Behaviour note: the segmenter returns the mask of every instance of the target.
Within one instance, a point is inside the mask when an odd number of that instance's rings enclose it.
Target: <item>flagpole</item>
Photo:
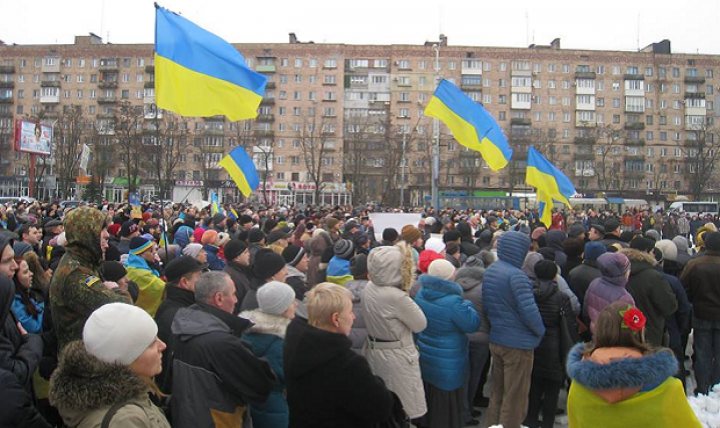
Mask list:
[[[438,187],[439,183],[439,148],[440,130],[439,119],[434,118],[433,123],[433,130],[432,161],[432,172],[431,195],[431,204],[436,210],[440,210],[439,203]],[[437,88],[440,82],[439,69],[439,60],[440,42],[433,45],[435,52],[435,87]]]

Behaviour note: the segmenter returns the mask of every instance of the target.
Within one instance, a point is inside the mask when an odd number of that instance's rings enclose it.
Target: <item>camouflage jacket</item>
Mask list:
[[[86,320],[94,310],[107,303],[116,302],[133,303],[126,292],[109,290],[104,287],[99,268],[102,258],[100,243],[101,232],[105,225],[105,216],[95,208],[84,207],[72,210],[65,219],[65,226],[67,242],[66,251],[53,275],[50,287],[50,301],[54,327],[58,340],[58,350],[62,350],[69,342],[82,339],[82,331]]]

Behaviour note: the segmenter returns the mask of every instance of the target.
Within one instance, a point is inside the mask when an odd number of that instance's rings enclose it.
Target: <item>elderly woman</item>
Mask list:
[[[100,427],[104,418],[110,418],[112,427],[171,427],[162,411],[150,401],[149,393],[159,392],[151,378],[162,371],[161,359],[165,344],[157,338],[157,326],[151,317],[143,310],[138,307],[122,303],[111,303],[102,306],[90,315],[83,329],[83,340],[71,342],[62,352],[58,368],[51,378],[50,401],[58,410],[66,425],[81,428]]]
[[[419,354],[413,339],[413,334],[422,332],[428,326],[425,316],[420,308],[402,287],[403,281],[402,271],[403,253],[399,247],[377,247],[369,253],[367,266],[370,281],[362,292],[364,316],[368,337],[366,357],[374,373],[382,378],[389,389],[398,395],[408,416],[413,420],[422,416],[427,412],[419,361]]]
[[[290,426],[321,428],[354,427],[372,427],[390,418],[395,399],[382,380],[373,374],[365,358],[352,351],[352,341],[348,338],[354,321],[352,295],[346,288],[330,283],[320,283],[306,294],[308,319],[297,317],[289,324],[286,335],[283,356],[288,405],[290,410]]]

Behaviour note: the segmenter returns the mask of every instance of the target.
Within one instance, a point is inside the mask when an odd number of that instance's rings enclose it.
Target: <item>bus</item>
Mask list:
[[[703,216],[707,214],[716,215],[719,213],[719,209],[718,202],[691,202],[684,201],[680,202],[673,202],[668,209],[675,212],[684,212],[690,215],[698,215]]]

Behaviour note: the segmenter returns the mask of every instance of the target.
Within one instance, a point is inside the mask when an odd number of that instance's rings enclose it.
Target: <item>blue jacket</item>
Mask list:
[[[477,332],[482,320],[475,310],[472,303],[462,298],[462,288],[456,283],[428,275],[420,275],[419,282],[421,287],[414,299],[427,318],[427,328],[416,336],[420,352],[420,364],[423,380],[445,391],[454,391],[462,386],[468,361],[468,333]]]
[[[486,270],[483,282],[483,305],[490,320],[490,343],[509,348],[532,350],[538,346],[545,333],[545,328],[533,294],[532,284],[526,274],[522,271],[521,267],[530,247],[530,240],[528,236],[519,232],[507,232],[498,240],[498,260]]]
[[[27,310],[22,301],[20,294],[16,293],[11,307],[12,311],[15,315],[22,326],[28,333],[34,334],[38,334],[42,333],[43,316],[45,303],[43,302],[38,303],[34,298],[30,298],[31,302],[35,307],[38,313],[37,318],[34,318]]]
[[[222,271],[226,267],[226,263],[218,257],[219,247],[211,245],[205,245],[204,249],[206,253],[208,266],[211,271]]]

